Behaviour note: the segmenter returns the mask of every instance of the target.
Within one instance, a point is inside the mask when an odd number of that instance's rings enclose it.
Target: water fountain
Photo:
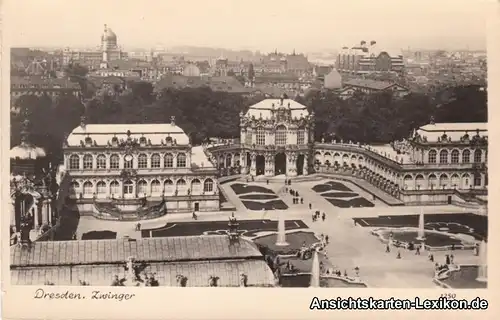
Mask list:
[[[276,246],[287,246],[288,244],[286,241],[285,226],[285,222],[283,214],[283,210],[280,210],[278,224],[278,230]]]
[[[487,282],[487,245],[485,241],[484,240],[480,243],[479,250],[479,260],[478,273],[478,277],[475,279],[480,282]]]
[[[424,214],[422,208],[419,217],[418,234],[416,240],[423,241],[425,240],[424,220]]]
[[[319,258],[317,250],[314,250],[312,264],[310,287],[320,287],[320,265]]]

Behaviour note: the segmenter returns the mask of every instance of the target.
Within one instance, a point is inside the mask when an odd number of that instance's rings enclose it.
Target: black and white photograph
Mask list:
[[[488,104],[487,1],[259,1],[183,1],[43,0],[37,1],[9,1],[4,15],[3,64],[11,67],[1,73],[11,93],[2,109],[10,130],[2,133],[4,172],[3,231],[8,268],[3,277],[11,285],[38,288],[29,298],[39,299],[56,287],[104,287],[107,293],[139,287],[211,287],[266,288],[276,293],[285,288],[356,288],[362,296],[369,289],[432,289],[459,294],[460,289],[488,289]]]

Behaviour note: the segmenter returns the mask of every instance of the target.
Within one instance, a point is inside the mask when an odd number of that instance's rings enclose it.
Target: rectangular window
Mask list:
[[[297,143],[298,145],[302,145],[305,144],[305,135],[303,130],[299,130],[297,133]]]

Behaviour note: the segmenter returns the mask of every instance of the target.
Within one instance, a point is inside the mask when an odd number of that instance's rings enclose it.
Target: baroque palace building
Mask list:
[[[240,113],[240,121],[241,133],[239,151],[235,156],[228,153],[219,154],[217,163],[227,165],[230,157],[239,157],[243,172],[253,175],[259,175],[272,176],[284,174],[291,177],[308,173],[308,165],[311,154],[314,128],[314,113],[309,114],[306,107],[290,99],[282,98],[280,99],[266,99],[250,107],[246,114]]]
[[[84,116],[80,125],[71,132],[64,145],[64,161],[66,170],[71,176],[72,181],[70,195],[75,201],[80,212],[93,214],[98,217],[122,219],[131,218],[153,218],[166,212],[212,211],[219,209],[219,200],[216,170],[205,155],[202,147],[192,147],[189,138],[180,127],[176,125],[173,116],[170,124],[86,124]]]
[[[488,135],[486,123],[437,123],[431,122],[415,131],[407,140],[393,142],[389,145],[364,145],[350,141],[314,142],[313,138],[314,126],[314,113],[309,114],[306,107],[292,100],[284,98],[264,100],[250,107],[246,114],[241,113],[241,135],[239,144],[212,145],[207,149],[220,171],[228,173],[227,168],[238,168],[241,172],[255,176],[261,175],[270,176],[285,174],[290,177],[312,173],[336,175],[353,181],[364,180],[400,203],[409,204],[435,204],[458,203],[465,205],[471,202],[482,205],[486,204],[488,179],[487,170],[487,161]]]

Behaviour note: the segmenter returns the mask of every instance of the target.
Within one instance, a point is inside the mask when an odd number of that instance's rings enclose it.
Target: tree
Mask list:
[[[248,77],[251,81],[252,80],[255,78],[255,73],[253,63],[250,63],[248,71]]]

